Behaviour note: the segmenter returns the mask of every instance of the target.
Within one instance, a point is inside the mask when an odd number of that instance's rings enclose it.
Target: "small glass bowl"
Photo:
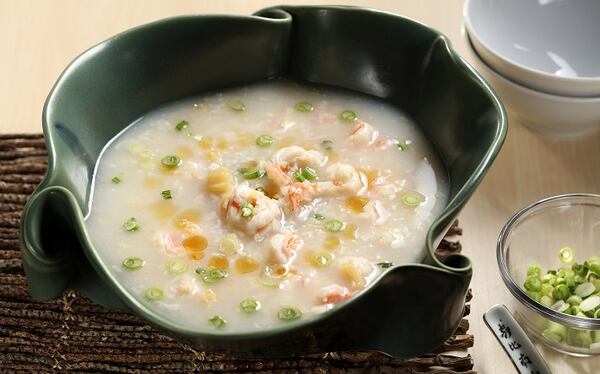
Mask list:
[[[526,280],[528,266],[534,264],[541,265],[543,275],[550,269],[556,269],[564,265],[559,260],[559,249],[568,245],[574,251],[574,262],[581,263],[593,256],[600,256],[600,195],[579,193],[573,193],[545,198],[526,207],[514,215],[503,228],[500,234],[497,246],[497,259],[503,281],[517,301],[515,310],[516,316],[522,323],[528,332],[555,350],[575,356],[600,355],[600,344],[589,345],[590,341],[600,341],[600,319],[579,317],[558,312],[537,302],[528,296],[522,286]]]

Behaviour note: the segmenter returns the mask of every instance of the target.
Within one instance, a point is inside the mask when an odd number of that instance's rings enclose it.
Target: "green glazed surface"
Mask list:
[[[463,315],[464,301],[472,273],[470,260],[461,255],[449,256],[442,264],[433,255],[433,251],[492,163],[506,137],[507,125],[504,109],[486,82],[454,52],[446,37],[417,22],[388,13],[354,7],[280,7],[261,10],[254,16],[197,15],[167,19],[126,31],[84,52],[64,71],[48,97],[43,116],[43,127],[50,154],[48,174],[26,206],[21,227],[22,254],[31,294],[37,301],[57,297],[68,286],[104,305],[131,309],[154,325],[200,349],[256,356],[279,356],[320,351],[375,350],[406,357],[422,354],[441,344],[454,331]],[[450,178],[450,201],[429,230],[426,242],[428,253],[422,264],[398,265],[386,271],[375,283],[346,303],[320,315],[264,332],[226,335],[194,331],[181,324],[168,321],[138,301],[112,277],[87,235],[84,224],[95,163],[106,143],[131,122],[161,104],[206,91],[258,81],[279,76],[340,87],[376,96],[400,107],[414,119],[437,150]]]

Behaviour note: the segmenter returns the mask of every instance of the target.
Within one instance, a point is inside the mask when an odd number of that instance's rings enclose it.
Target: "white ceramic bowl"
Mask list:
[[[553,95],[534,90],[512,81],[501,75],[484,62],[474,49],[466,30],[463,34],[465,38],[470,58],[476,69],[490,84],[499,95],[502,101],[512,115],[524,125],[532,130],[546,135],[557,136],[579,136],[600,129],[600,97],[588,98]]]
[[[467,0],[464,9],[465,26],[471,37],[473,46],[483,60],[499,73],[520,84],[548,93],[570,96],[600,96],[600,0]]]

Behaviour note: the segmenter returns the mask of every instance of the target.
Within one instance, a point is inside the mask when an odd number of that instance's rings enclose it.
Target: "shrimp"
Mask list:
[[[280,208],[275,200],[268,197],[261,192],[254,189],[250,188],[247,182],[237,185],[234,191],[234,195],[225,205],[225,219],[228,224],[235,228],[252,235],[259,233],[263,233],[272,230],[278,230],[281,226],[280,220],[282,213]]]
[[[317,297],[320,302],[324,304],[336,304],[341,302],[347,299],[351,296],[351,292],[345,287],[335,284],[323,287],[317,291]]]
[[[298,252],[302,247],[304,243],[297,235],[292,234],[278,233],[273,236],[270,240],[270,247],[272,256],[276,262],[283,264],[290,265],[295,258]]]
[[[364,122],[359,120],[352,130],[349,139],[355,146],[360,147],[365,147],[370,145],[374,143],[378,136],[378,132],[373,127],[368,124]]]
[[[280,194],[283,199],[280,200],[287,212],[297,215],[301,207],[312,200],[312,194],[315,190],[315,184],[307,181],[303,182],[295,182],[283,171],[281,167],[276,165],[269,160],[264,167],[267,173],[267,178],[277,186],[280,188]]]
[[[282,168],[271,161],[267,161],[265,165],[265,170],[267,174],[267,178],[272,182],[279,187],[285,186],[294,183],[290,176],[287,175],[282,169]]]
[[[272,161],[277,165],[283,168],[290,168],[294,167],[297,168],[309,166],[315,168],[323,165],[327,161],[327,157],[315,150],[306,150],[299,146],[290,146],[279,149],[273,156]]]
[[[178,282],[174,286],[174,291],[177,295],[184,296],[188,296],[196,294],[199,288],[196,278],[188,274],[184,274]]]
[[[178,232],[170,232],[161,230],[156,232],[153,238],[154,243],[159,246],[159,247],[163,253],[169,256],[176,256],[179,251],[183,249],[182,242],[184,238],[182,234]]]
[[[336,163],[329,166],[326,170],[326,175],[329,180],[327,181],[317,183],[316,191],[318,195],[358,195],[365,191],[368,187],[368,180],[365,174],[356,170],[355,168],[347,164],[340,163]]]

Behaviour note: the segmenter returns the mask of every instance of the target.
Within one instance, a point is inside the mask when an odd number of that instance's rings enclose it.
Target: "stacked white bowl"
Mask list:
[[[466,0],[464,9],[465,27],[465,36],[473,64],[500,96],[509,111],[523,124],[533,130],[548,135],[569,136],[585,134],[600,129],[600,0]]]

